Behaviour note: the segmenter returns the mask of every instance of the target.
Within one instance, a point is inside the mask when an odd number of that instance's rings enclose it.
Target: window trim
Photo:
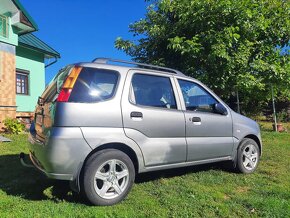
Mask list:
[[[27,70],[20,69],[16,68],[16,79],[15,83],[16,87],[15,85],[16,91],[16,95],[30,96],[28,95],[30,95],[30,80],[29,78],[30,72]],[[26,78],[27,92],[25,93],[18,93],[17,90],[17,74],[20,75],[25,76]]]
[[[190,82],[195,84],[199,86],[200,87],[215,100],[219,103],[223,105],[226,109],[229,115],[229,111],[227,106],[216,96],[212,93],[210,89],[203,84],[199,82],[194,80],[190,80],[185,78],[179,77],[175,77],[177,86],[179,87],[179,91],[178,92],[180,96],[180,100],[182,103],[183,110],[186,112],[197,113],[204,113],[209,114],[220,115],[220,114],[214,112],[204,111],[196,111],[188,110],[186,109],[186,105],[184,99],[181,87],[180,88],[179,80],[185,81],[186,82]],[[229,116],[227,115],[221,115],[223,116]]]
[[[178,91],[176,87],[175,88],[174,77],[170,75],[169,76],[162,74],[162,75],[154,73],[146,72],[137,72],[137,71],[132,73],[130,80],[129,92],[128,99],[129,103],[135,106],[143,108],[152,109],[163,110],[176,111],[181,109],[179,100]],[[132,98],[131,95],[133,91],[133,94],[136,101],[136,99],[135,94],[133,89],[133,85],[132,83],[133,77],[137,74],[141,75],[152,76],[161,77],[169,79],[169,83],[170,82],[173,94],[175,100],[176,108],[158,107],[151,106],[147,105],[142,105],[135,103],[137,102],[132,102]]]

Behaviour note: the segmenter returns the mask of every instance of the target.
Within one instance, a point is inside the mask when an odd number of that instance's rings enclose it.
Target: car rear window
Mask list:
[[[114,96],[118,81],[119,75],[117,71],[102,69],[88,68],[87,67],[82,69],[70,96],[69,102],[83,102],[87,103],[103,101],[111,98]]]
[[[41,99],[45,102],[50,102],[54,101],[57,97],[59,93],[65,79],[69,73],[72,67],[73,66],[69,65],[61,69],[57,74],[50,82],[46,87],[40,98]]]

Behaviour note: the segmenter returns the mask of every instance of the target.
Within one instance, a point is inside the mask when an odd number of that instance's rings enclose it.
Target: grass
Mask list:
[[[290,133],[275,133],[264,130],[262,135],[264,145],[263,156],[256,173],[249,175],[236,174],[224,168],[222,164],[205,165],[145,174],[138,177],[137,181],[127,199],[118,205],[107,207],[100,207],[90,206],[79,196],[72,193],[66,182],[49,180],[32,168],[25,168],[21,166],[18,157],[19,152],[23,151],[27,152],[27,135],[8,135],[14,141],[10,143],[0,143],[0,217],[250,217],[290,217]]]

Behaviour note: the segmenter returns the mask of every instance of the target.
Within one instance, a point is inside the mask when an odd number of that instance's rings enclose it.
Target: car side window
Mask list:
[[[186,108],[186,110],[193,111],[209,112],[214,113],[214,106],[217,102],[218,103],[216,99],[211,96],[206,90],[199,85],[193,82],[182,80],[178,80],[183,96]]]
[[[130,97],[130,101],[135,104],[145,106],[173,109],[177,109],[177,106],[170,78],[166,77],[152,75],[142,74],[137,73],[133,75],[131,87]]]

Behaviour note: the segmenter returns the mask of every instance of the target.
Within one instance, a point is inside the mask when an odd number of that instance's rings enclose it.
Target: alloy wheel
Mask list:
[[[96,192],[101,198],[108,199],[113,199],[117,197],[122,194],[127,187],[129,182],[129,172],[128,167],[121,161],[116,159],[112,159],[103,163],[97,170],[95,174],[94,181],[94,188]]]
[[[258,162],[258,152],[256,148],[253,144],[248,144],[243,150],[242,156],[243,166],[248,170],[253,170],[256,166]]]

